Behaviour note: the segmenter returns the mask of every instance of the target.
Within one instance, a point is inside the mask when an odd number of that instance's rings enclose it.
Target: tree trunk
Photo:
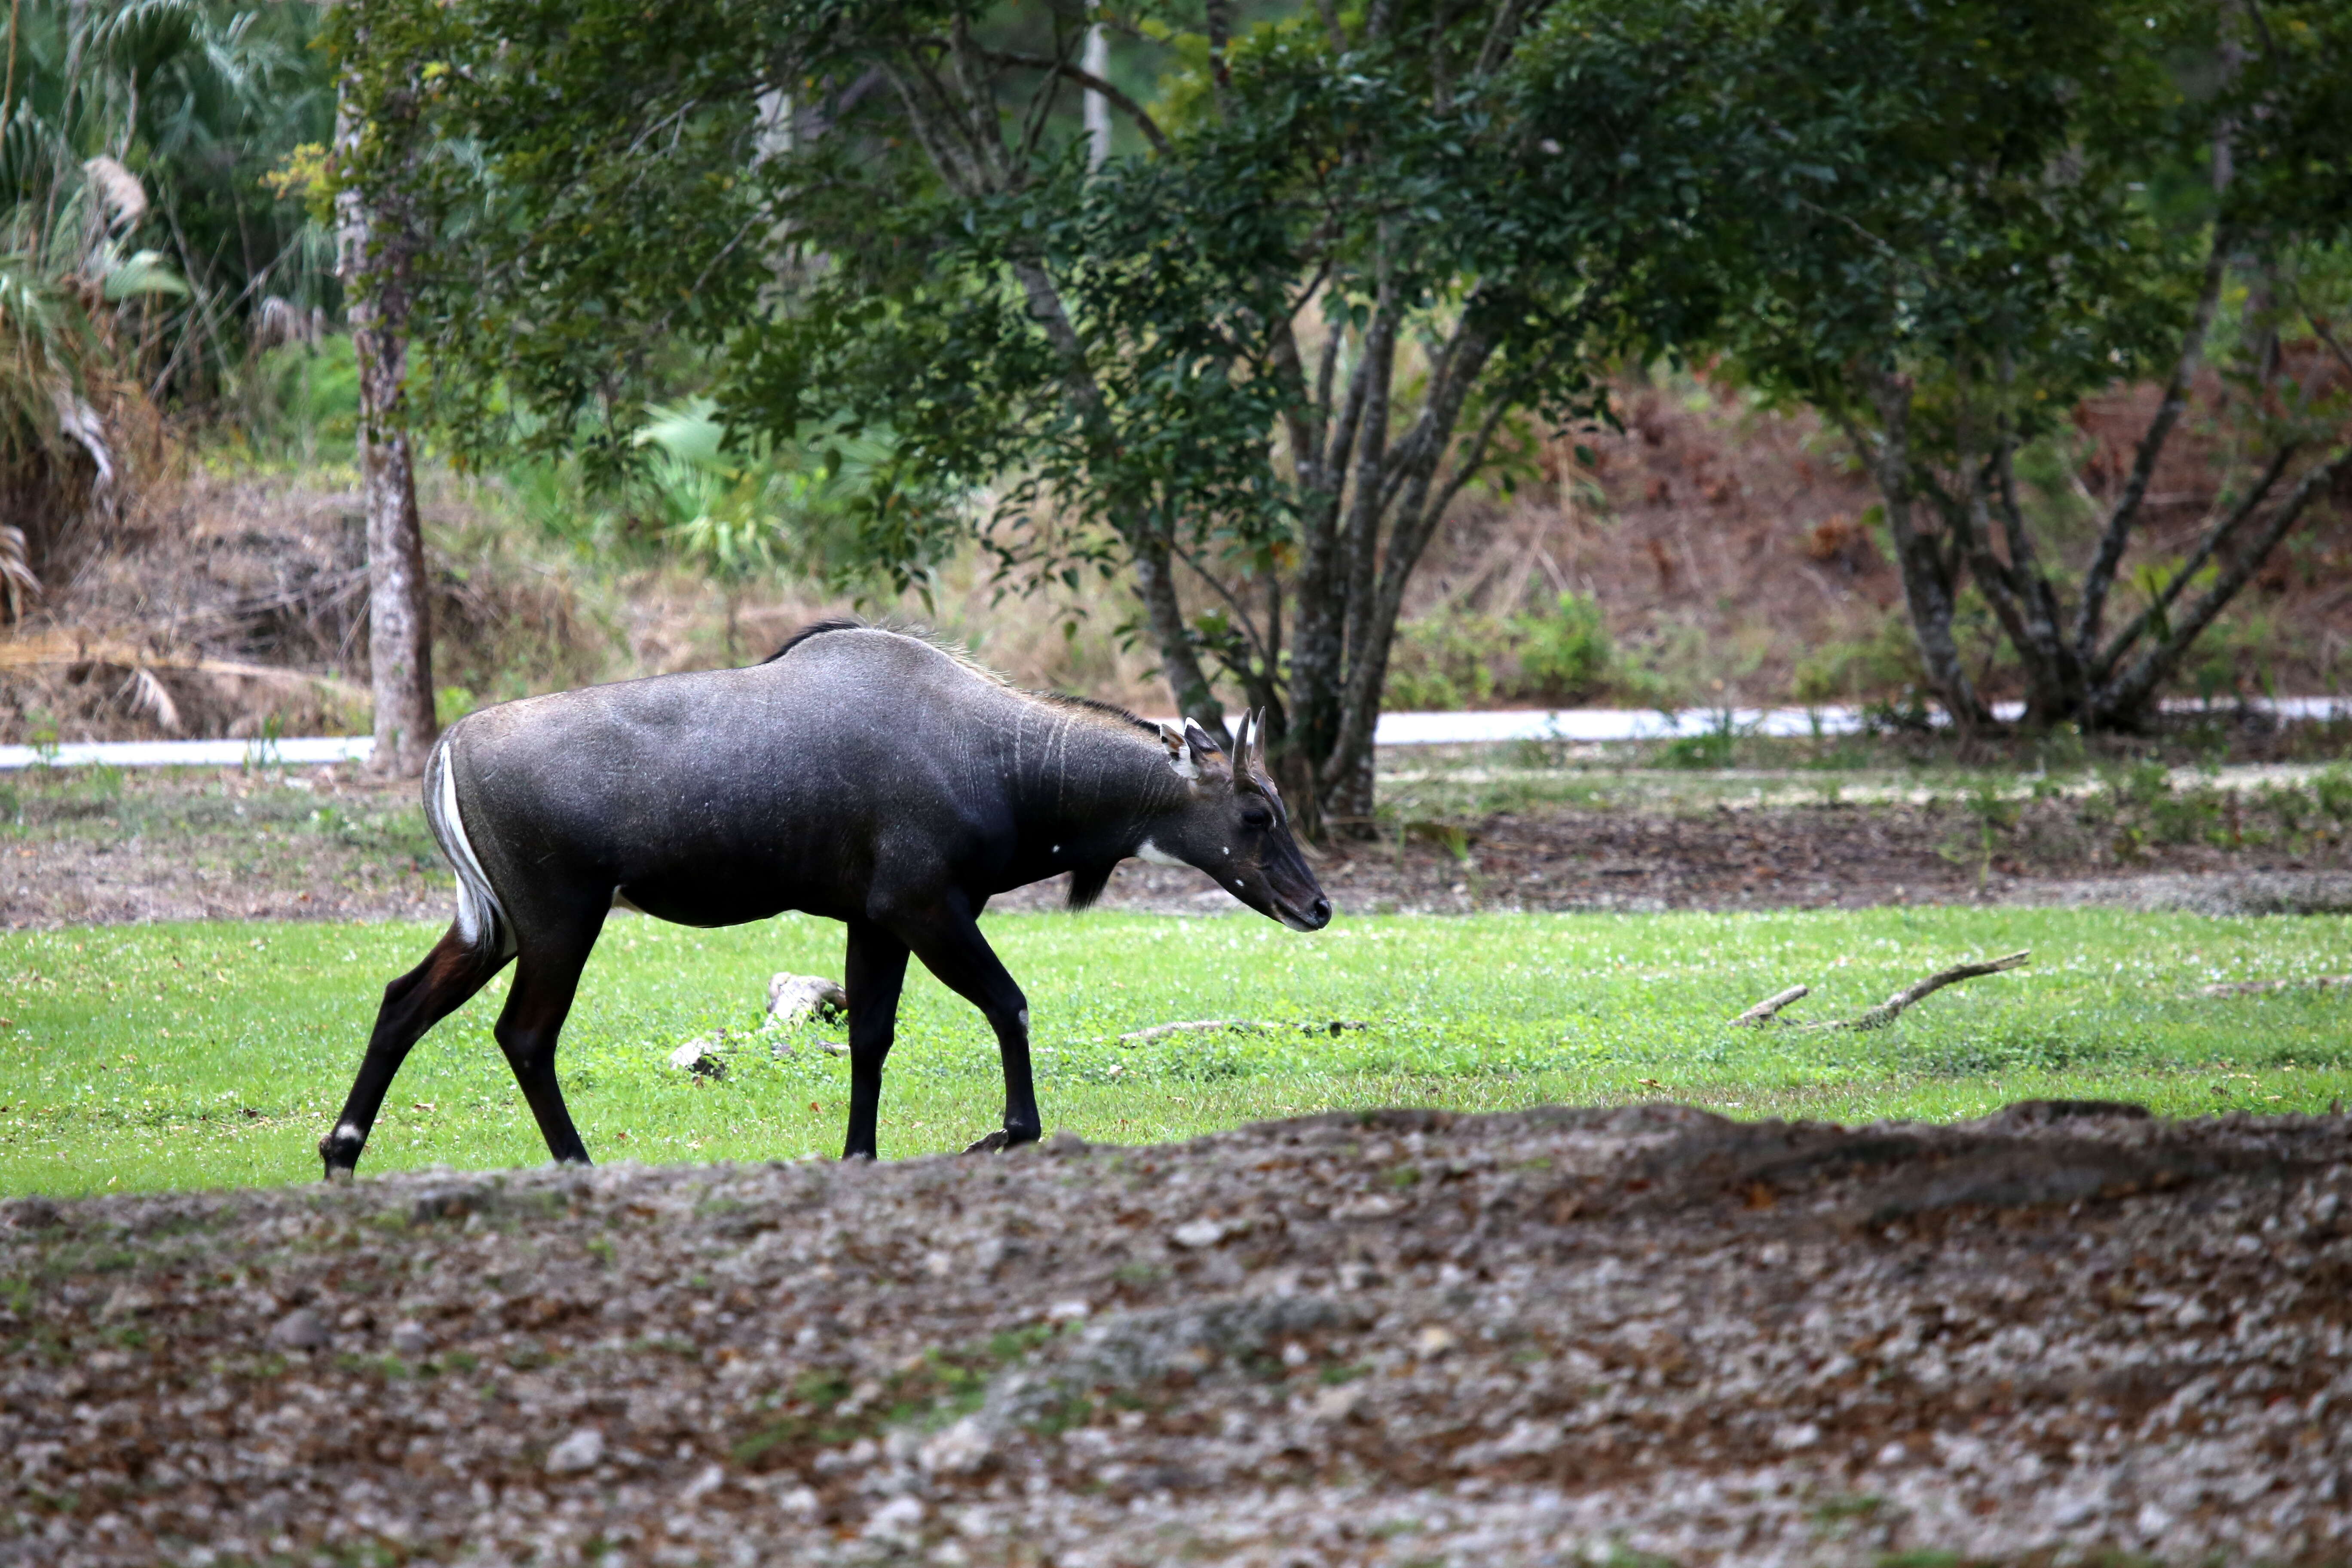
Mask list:
[[[410,302],[410,266],[417,243],[407,215],[396,205],[352,188],[338,195],[340,267],[357,364],[360,397],[358,451],[366,526],[369,575],[369,651],[375,742],[370,770],[387,777],[419,777],[437,735],[432,672],[428,591],[404,396],[405,335]],[[338,150],[356,148],[359,126],[346,105],[338,115]]]
[[[1930,686],[1955,722],[1965,730],[1990,718],[1962,665],[1954,635],[1955,584],[1933,537],[1919,531],[1916,517],[1916,498],[1908,438],[1911,389],[1907,382],[1885,373],[1865,372],[1867,388],[1880,418],[1880,437],[1874,444],[1850,431],[1868,463],[1885,505],[1906,602]]]
[[[1222,744],[1230,745],[1222,704],[1214,694],[1187,632],[1172,572],[1172,557],[1164,542],[1139,529],[1129,534],[1138,593],[1145,610],[1146,621],[1180,717],[1194,719]]]

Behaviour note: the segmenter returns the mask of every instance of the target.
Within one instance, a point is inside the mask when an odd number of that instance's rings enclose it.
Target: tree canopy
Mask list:
[[[1725,117],[1724,68],[1770,17],[1761,6],[1414,5],[1276,16],[1236,29],[1224,7],[1146,7],[1115,19],[1132,47],[1160,54],[1158,90],[1144,103],[1076,63],[1091,9],[1003,12],[948,3],[635,4],[477,0],[373,14],[361,65],[379,102],[420,105],[437,150],[422,179],[445,236],[423,290],[447,424],[488,437],[504,399],[530,411],[542,439],[588,439],[616,454],[647,378],[681,340],[714,354],[712,393],[737,436],[807,443],[887,431],[892,458],[870,467],[841,564],[909,572],[976,529],[1018,582],[1123,572],[1135,592],[1131,628],[1155,648],[1180,709],[1218,726],[1215,671],[1266,710],[1278,767],[1294,795],[1349,817],[1370,810],[1370,731],[1405,584],[1452,499],[1492,471],[1530,421],[1594,416],[1608,367],[1691,336],[1712,318],[1723,272],[1706,257],[1713,174],[1750,130]],[[1133,132],[1134,152],[1096,165],[1071,110],[1087,89],[1102,91]]]
[[[1971,586],[1988,604],[2024,674],[2029,712],[2041,722],[2137,723],[2193,640],[2345,468],[2349,371],[2328,325],[2352,279],[2352,16],[2331,5],[2036,5],[1970,0],[1932,5],[1843,0],[1790,11],[1740,92],[1787,140],[1779,210],[1735,259],[1747,307],[1726,315],[1723,340],[1763,386],[1811,404],[1845,429],[1874,470],[1928,677],[1944,706],[1966,723],[1988,716],[1952,634],[1957,601]],[[2192,400],[2232,430],[2223,505],[2196,548],[2156,582],[2142,613],[2110,629],[2105,609],[2144,513],[2149,479]],[[2020,464],[2037,458],[2045,489],[2073,478],[2060,437],[2079,400],[2120,381],[2162,381],[2167,388],[2124,482],[2078,550]],[[2217,343],[2217,310],[2234,322],[2231,344]],[[2307,351],[2278,353],[2282,330]]]
[[[1985,713],[1951,638],[1960,596],[1983,595],[2026,668],[2038,716],[2130,722],[2242,572],[2324,490],[2341,458],[2340,382],[2263,349],[2286,312],[2323,337],[2345,237],[2347,23],[2324,4],[2037,6],[2021,0],[1489,0],[1236,11],[1225,2],[1011,8],[941,0],[396,0],[337,20],[362,126],[344,178],[403,193],[434,237],[416,258],[415,329],[430,345],[433,416],[460,445],[559,444],[623,468],[648,401],[706,394],[738,451],[796,454],[842,501],[803,560],[845,581],[878,570],[902,584],[977,536],[1017,585],[1116,577],[1181,710],[1220,726],[1222,686],[1265,710],[1278,774],[1310,821],[1370,812],[1371,729],[1406,584],[1451,502],[1471,485],[1506,485],[1533,429],[1607,416],[1607,375],[1663,353],[1715,353],[1769,394],[1818,406],[1870,460],[1937,694],[1964,720]],[[2168,590],[2204,584],[2187,614],[2104,628],[2104,605],[2137,523],[2137,491],[2113,507],[2070,597],[2016,470],[2084,394],[2127,376],[2174,380],[2144,470],[2179,418],[2220,309],[2263,369],[2234,407],[2264,445],[2205,549]],[[1099,159],[1076,110],[1091,90],[1120,122],[1119,152]],[[1115,33],[1121,67],[1106,80],[1080,63],[1090,26]]]

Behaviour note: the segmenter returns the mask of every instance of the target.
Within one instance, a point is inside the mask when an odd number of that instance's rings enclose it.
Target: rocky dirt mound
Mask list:
[[[2346,1287],[2352,1282],[2352,1124],[2335,1117],[2154,1121],[2135,1108],[2042,1102],[1963,1127],[1738,1124],[1672,1105],[1462,1118],[1412,1110],[1287,1121],[1170,1148],[1093,1149],[1067,1137],[1001,1159],[383,1178],[331,1189],[10,1205],[0,1235],[9,1353],[0,1381],[0,1562],[357,1562],[1533,1563],[1652,1552],[1683,1563],[1876,1563],[1891,1552],[2042,1562],[2117,1549],[2168,1562],[2343,1563],[2352,1552]]]

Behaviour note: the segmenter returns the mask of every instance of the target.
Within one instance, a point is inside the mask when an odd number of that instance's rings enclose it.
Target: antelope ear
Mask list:
[[[1219,742],[1194,720],[1186,718],[1184,736],[1186,751],[1192,764],[1202,776],[1223,776],[1230,780],[1231,767]]]
[[[1197,782],[1202,774],[1188,750],[1186,733],[1172,723],[1161,721],[1159,726],[1159,733],[1171,770],[1188,782]]]

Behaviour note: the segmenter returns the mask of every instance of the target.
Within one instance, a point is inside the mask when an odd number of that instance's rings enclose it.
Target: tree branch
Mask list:
[[[1270,372],[1285,393],[1286,402],[1280,415],[1299,489],[1311,492],[1319,487],[1317,468],[1321,455],[1314,417],[1318,411],[1309,406],[1304,374],[1291,319],[1286,315],[1272,325],[1267,358]]]
[[[1209,58],[1213,87],[1221,105],[1232,84],[1228,57],[1231,27],[1231,0],[1204,0],[1204,19],[1209,48]]]
[[[1056,14],[1054,18],[1055,53],[1053,58],[1053,67],[1044,89],[1033,97],[1024,125],[1018,151],[1019,159],[1024,166],[1033,155],[1043,135],[1064,79],[1060,68],[1066,63],[1067,40],[1062,36],[1061,17]],[[983,50],[983,58],[993,58]]]
[[[1810,994],[1810,985],[1801,984],[1785,989],[1756,1004],[1731,1020],[1732,1026],[1757,1027],[1773,1020],[1776,1015],[1786,1006]]]
[[[1963,666],[1952,633],[1953,598],[1950,569],[1933,540],[1919,533],[1912,514],[1918,485],[1937,486],[1911,462],[1907,431],[1913,396],[1909,384],[1901,377],[1865,362],[1853,369],[1868,401],[1876,408],[1882,433],[1875,442],[1866,438],[1851,412],[1832,407],[1831,415],[1869,464],[1883,498],[1908,607],[1930,683],[1939,699],[1964,731],[1990,718]]]
[[[1433,112],[1442,117],[1452,110],[1452,87],[1447,52],[1446,31],[1451,18],[1449,0],[1435,0],[1431,21],[1431,41],[1429,65]]]
[[[1402,310],[1387,258],[1383,254],[1379,289],[1381,302],[1366,342],[1364,361],[1359,371],[1367,386],[1339,539],[1339,565],[1344,595],[1343,635],[1348,673],[1342,688],[1352,690],[1360,651],[1370,641],[1373,590],[1378,561],[1382,479],[1388,451],[1388,424],[1391,405],[1396,336]]]
[[[2226,272],[2229,231],[2216,227],[2200,293],[2181,348],[2155,416],[2142,439],[2123,493],[2113,509],[2085,576],[2073,635],[2078,656],[2087,666],[2093,658],[2102,626],[2105,602],[2162,450],[2186,408],[2189,390],[2201,359]]]
[[[1335,54],[1343,55],[1347,53],[1349,46],[1341,24],[1335,0],[1318,0],[1318,10],[1325,26],[1328,40]]]
[[[2254,543],[2241,552],[2233,564],[2199,601],[2183,624],[2158,647],[2151,648],[2102,696],[2103,705],[2110,713],[2129,713],[2143,706],[2169,674],[2184,652],[2238,593],[2297,521],[2311,500],[2332,483],[2337,474],[2352,465],[2352,445],[2306,471]]]
[[[1086,89],[1099,94],[1110,104],[1131,120],[1155,151],[1164,156],[1171,153],[1171,142],[1148,111],[1136,100],[1108,81],[1072,61],[1006,51],[982,51],[992,63],[1048,71],[1066,79]]]
[[[1379,506],[1385,512],[1405,484],[1433,470],[1451,437],[1470,384],[1485,370],[1486,353],[1476,352],[1467,380],[1457,382],[1455,374],[1465,342],[1482,343],[1486,340],[1473,328],[1473,316],[1484,294],[1475,288],[1463,304],[1454,327],[1430,368],[1423,409],[1403,438],[1396,443],[1384,473]]]
[[[1226,584],[1205,569],[1192,552],[1171,540],[1171,549],[1202,581],[1209,585],[1232,609],[1248,641],[1264,667],[1270,671],[1274,667],[1273,658],[1248,611]]]
[[[2282,446],[2247,495],[2229,515],[2208,531],[2189,557],[2146,607],[2118,633],[2090,670],[2093,681],[2104,681],[2132,645],[2139,639],[2150,626],[2160,622],[2193,577],[2252,516],[2277,481],[2299,447],[2293,442]]]
[[[1482,47],[1474,68],[1474,74],[1482,79],[1492,75],[1507,58],[1526,20],[1530,0],[1507,0],[1497,13]]]
[[[1902,1012],[1935,992],[1958,982],[2011,970],[2029,962],[2031,949],[1985,962],[1958,964],[1929,975],[1894,994],[1885,1002],[1852,1018],[1801,1024],[1776,1016],[1782,1007],[1808,994],[1808,986],[1795,986],[1765,1000],[1729,1022],[1735,1026],[1760,1026],[1769,1022],[1804,1030],[1872,1030],[1891,1025]]]
[[[2021,653],[2032,647],[2021,605],[2021,595],[2015,567],[2000,560],[1990,548],[1991,524],[1985,470],[1991,463],[1987,458],[1973,475],[1963,474],[1969,486],[1965,503],[1954,507],[1947,516],[1948,527],[2004,631]]]
[[[1517,400],[1499,395],[1468,444],[1464,448],[1444,485],[1439,489],[1434,500],[1420,514],[1423,521],[1418,531],[1418,542],[1412,553],[1416,556],[1463,488],[1483,469],[1484,458],[1504,418]],[[1529,379],[1543,374],[1557,355],[1549,350]],[[1480,357],[1483,362],[1487,351],[1482,347]]]
[[[907,112],[910,129],[945,184],[967,197],[982,194],[986,188],[979,168],[956,147],[954,133],[939,124],[932,99],[946,101],[947,90],[919,55],[910,51],[908,58],[919,77],[919,85],[902,72],[885,67]]]
[[[2303,309],[2307,323],[2347,372],[2352,372],[2352,357],[2336,337],[2326,323],[2305,306],[2302,306],[2298,297],[2298,306]]]
[[[1405,585],[1444,510],[1467,479],[1479,470],[1493,434],[1517,400],[1499,395],[1458,461],[1454,473],[1433,506],[1429,496],[1437,460],[1433,458],[1404,487],[1404,497],[1377,581],[1356,590],[1365,603],[1360,617],[1352,605],[1340,733],[1326,762],[1329,784],[1336,787],[1370,741],[1377,720],[1378,696]],[[1484,373],[1494,345],[1481,333],[1467,330],[1454,340],[1454,371],[1444,387],[1433,387],[1426,416],[1434,414],[1440,432],[1433,449],[1442,456],[1471,391]]]

